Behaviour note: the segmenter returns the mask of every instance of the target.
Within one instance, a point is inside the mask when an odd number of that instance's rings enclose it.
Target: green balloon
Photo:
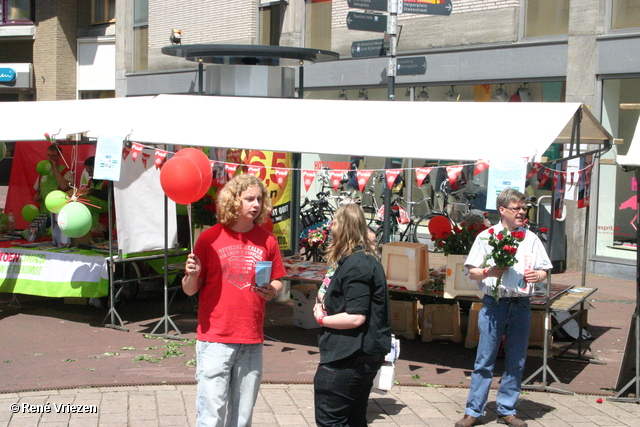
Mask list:
[[[54,190],[47,195],[45,199],[45,205],[47,209],[51,212],[55,213],[59,213],[60,211],[66,204],[68,199],[66,194],[62,191],[58,190]]]
[[[4,141],[0,141],[0,160],[4,159],[4,158],[6,155],[6,145]]]
[[[36,169],[39,174],[45,176],[43,175],[48,175],[52,170],[52,165],[50,161],[46,160],[42,160],[37,164]]]
[[[24,220],[30,223],[37,218],[39,214],[39,210],[38,207],[32,204],[26,204],[22,209],[21,213]]]
[[[69,237],[76,238],[86,235],[90,230],[92,226],[92,218],[89,209],[83,204],[79,202],[69,202],[60,211],[58,215],[58,224],[62,232]]]

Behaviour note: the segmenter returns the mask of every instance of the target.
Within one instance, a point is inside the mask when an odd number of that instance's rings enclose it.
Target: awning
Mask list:
[[[594,144],[611,144],[613,138],[581,103],[417,102],[314,100],[206,96],[175,95],[160,95],[151,97],[63,101],[3,102],[3,124],[0,128],[0,140],[40,140],[45,133],[62,135],[85,132],[90,136],[120,136],[145,144],[169,144],[269,150],[274,151],[386,157],[470,160],[508,158],[526,158],[537,161],[552,143],[570,143],[575,116],[580,118],[580,142]]]

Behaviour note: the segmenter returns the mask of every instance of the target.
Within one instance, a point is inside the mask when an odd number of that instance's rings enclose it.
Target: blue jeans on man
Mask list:
[[[498,391],[496,402],[498,416],[516,415],[515,407],[521,390],[521,384],[528,345],[531,319],[530,302],[529,297],[515,298],[500,298],[498,302],[491,296],[485,295],[483,299],[483,306],[479,313],[478,319],[479,341],[475,363],[465,413],[479,419],[484,413],[492,380],[495,363],[502,337],[505,336],[505,353],[504,370]]]

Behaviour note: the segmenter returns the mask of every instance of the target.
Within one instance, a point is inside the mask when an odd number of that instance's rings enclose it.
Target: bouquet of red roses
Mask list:
[[[496,234],[492,227],[489,231],[489,245],[494,249],[485,259],[485,264],[491,259],[493,259],[496,267],[500,268],[511,267],[517,262],[516,257],[517,250],[520,242],[524,240],[526,233],[523,231],[514,231],[510,233],[505,227],[500,233]],[[492,295],[497,301],[499,297],[498,290],[502,280],[502,276],[500,276],[492,290]]]

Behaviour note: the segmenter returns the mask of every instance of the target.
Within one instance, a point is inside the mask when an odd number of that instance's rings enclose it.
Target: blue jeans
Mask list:
[[[196,345],[197,365],[196,373],[197,387],[196,403],[197,411],[197,426],[201,427],[210,426],[222,427],[251,426],[253,410],[259,390],[263,367],[263,344],[231,344],[197,341]]]
[[[477,418],[481,417],[484,413],[492,380],[496,358],[503,335],[505,336],[505,358],[504,369],[497,395],[496,403],[498,416],[516,415],[515,406],[521,390],[521,384],[528,346],[531,314],[529,298],[501,298],[497,302],[493,297],[485,295],[483,299],[483,306],[479,313],[478,319],[479,341],[475,363],[465,413]]]
[[[376,375],[382,364],[384,356],[372,356],[368,355],[358,356],[353,356],[334,362],[319,365],[314,378],[314,389],[315,419],[318,427],[367,427],[366,412],[370,392]]]

